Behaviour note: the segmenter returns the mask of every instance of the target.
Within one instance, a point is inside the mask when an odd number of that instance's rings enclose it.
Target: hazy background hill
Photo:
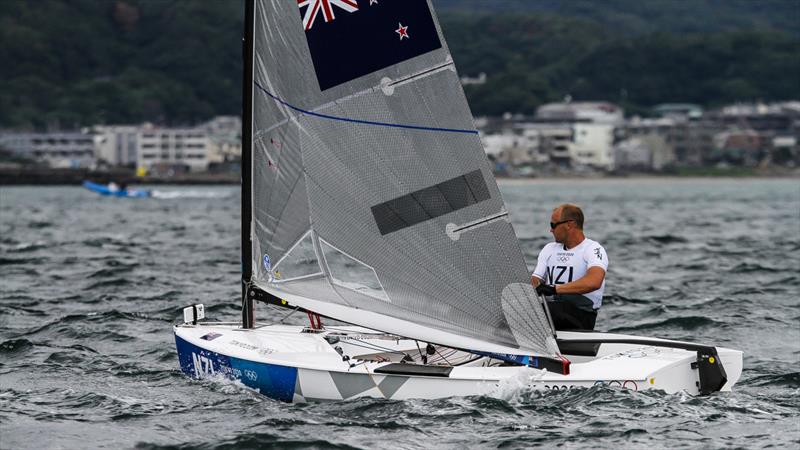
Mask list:
[[[646,113],[649,107],[660,102],[693,102],[711,106],[737,101],[800,99],[800,3],[793,0],[720,0],[672,1],[608,0],[601,2],[578,0],[433,0],[461,75],[487,74],[486,84],[466,86],[474,114],[531,113],[542,102],[559,100],[568,95],[577,100],[608,100],[622,104],[629,112]],[[221,114],[239,114],[241,89],[241,40],[243,1],[80,0],[0,1],[0,128],[71,128],[99,123],[129,123],[147,120],[167,124],[190,124]]]
[[[800,36],[800,2],[791,0],[580,0],[433,0],[440,12],[484,12],[547,13],[588,20],[621,34],[633,35],[657,32],[707,34],[727,31],[780,30]]]

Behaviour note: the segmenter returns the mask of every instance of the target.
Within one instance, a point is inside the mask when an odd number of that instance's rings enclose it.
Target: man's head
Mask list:
[[[562,204],[554,209],[551,217],[551,221],[550,225],[552,233],[556,242],[566,245],[568,241],[583,235],[583,227],[584,217],[582,211],[578,206],[571,204]]]

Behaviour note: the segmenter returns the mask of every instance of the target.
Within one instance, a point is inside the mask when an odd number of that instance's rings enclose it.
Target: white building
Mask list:
[[[172,166],[185,166],[191,171],[205,171],[209,166],[208,151],[210,142],[207,131],[203,128],[157,128],[147,125],[140,129],[138,136],[139,145],[137,159],[137,167],[142,167],[150,171],[155,168],[160,168]]]
[[[140,126],[128,125],[112,125],[108,126],[96,126],[93,130],[94,134],[95,152],[96,159],[103,161],[112,166],[135,166],[138,161],[138,138],[140,130]]]
[[[212,163],[218,163],[236,161],[241,159],[242,146],[241,141],[242,126],[241,119],[237,116],[218,116],[208,122],[203,126],[208,133],[209,141],[208,160]]]
[[[620,169],[651,170],[661,170],[666,166],[675,162],[675,156],[672,147],[668,145],[665,139],[662,135],[654,134],[643,134],[636,137],[631,137],[619,142],[615,146],[615,168]]]
[[[92,166],[95,162],[94,140],[91,134],[79,132],[56,132],[52,133],[8,133],[0,135],[0,147],[23,157],[45,163],[52,167],[63,168],[83,168]]]
[[[615,125],[608,123],[583,123],[579,122],[573,124],[574,140],[570,155],[572,161],[581,165],[588,165],[596,168],[609,169],[613,169],[614,163],[614,154],[613,150]]]
[[[568,147],[553,141],[569,141],[571,133],[562,127],[557,130],[553,129],[552,125],[526,124],[520,124],[511,129],[506,129],[502,133],[486,135],[482,138],[487,154],[497,161],[517,167],[524,166],[534,166],[551,161],[551,152],[555,152],[557,159],[559,151],[563,151],[565,158]]]
[[[460,80],[462,85],[481,85],[486,83],[487,77],[486,73],[482,72],[476,77],[462,76]]]
[[[614,153],[615,129],[624,124],[624,114],[622,109],[615,105],[607,102],[564,102],[546,104],[537,109],[536,120],[543,123],[558,124],[571,127],[571,145],[566,148],[570,162],[578,166],[590,166],[600,169],[611,170],[614,166]],[[558,154],[556,158],[562,158],[563,154]]]
[[[483,135],[482,133],[481,138],[485,152],[489,156],[497,160],[501,155],[507,149],[515,146],[515,136],[512,134],[489,134]]]
[[[562,103],[552,103],[543,105],[537,109],[536,115],[536,119],[540,121],[561,122],[583,122],[604,123],[618,125],[624,121],[624,113],[621,108],[613,104],[606,102],[566,102]]]

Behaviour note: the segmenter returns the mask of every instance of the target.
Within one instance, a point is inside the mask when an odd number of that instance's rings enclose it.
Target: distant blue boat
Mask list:
[[[151,197],[151,190],[145,190],[121,188],[111,185],[106,185],[95,183],[88,181],[84,181],[82,186],[92,191],[105,196],[140,198]]]

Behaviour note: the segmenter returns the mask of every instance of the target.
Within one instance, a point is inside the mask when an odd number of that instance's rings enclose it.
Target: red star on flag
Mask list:
[[[398,23],[398,27],[399,27],[395,32],[399,34],[401,41],[403,38],[407,38],[411,39],[408,33],[408,26],[404,26],[400,23]]]

